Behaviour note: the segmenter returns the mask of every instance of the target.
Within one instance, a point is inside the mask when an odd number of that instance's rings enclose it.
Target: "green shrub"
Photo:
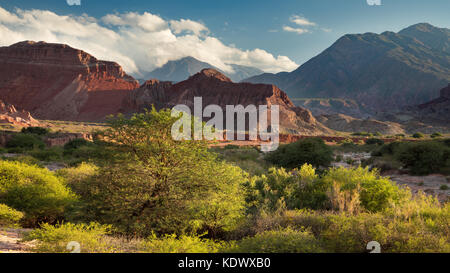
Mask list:
[[[325,193],[326,189],[319,179],[312,165],[305,164],[298,170],[296,169],[289,173],[284,169],[271,168],[267,175],[263,175],[255,178],[247,184],[247,201],[250,213],[254,213],[260,211],[276,211],[284,209],[296,209],[307,208],[318,209],[323,208],[327,198]]]
[[[77,188],[77,186],[81,183],[98,174],[99,172],[99,168],[95,165],[91,163],[88,163],[84,162],[79,165],[75,167],[61,169],[56,171],[57,176],[64,178],[65,181],[67,185],[71,188]],[[78,189],[75,191],[79,191],[82,189]]]
[[[372,137],[373,135],[372,133],[366,132],[356,132],[351,134],[354,136],[359,136]]]
[[[41,166],[41,162],[36,158],[29,155],[17,155],[19,156],[4,158],[5,162],[6,161],[20,162],[28,165],[32,165]]]
[[[22,128],[21,132],[25,134],[43,135],[46,135],[50,133],[50,130],[46,128],[40,127],[26,127]]]
[[[116,150],[121,149],[112,144],[103,142],[91,143],[87,145],[82,145],[77,148],[73,149],[64,149],[63,155],[68,159],[72,159],[79,160],[79,163],[92,160],[97,164],[108,164],[113,161],[117,158],[123,156]]]
[[[388,144],[386,144],[380,147],[381,148],[377,150],[376,153],[379,153],[380,156],[387,155],[393,155],[399,151],[404,145],[407,145],[407,143],[401,142],[395,141],[397,142],[392,142]]]
[[[23,218],[24,214],[21,212],[11,208],[8,206],[4,204],[0,204],[0,227],[5,227],[17,226],[21,219]]]
[[[368,145],[383,145],[384,143],[384,141],[380,139],[374,138],[370,138],[368,139],[364,142]]]
[[[18,162],[0,161],[0,202],[25,213],[25,217],[24,221],[27,226],[35,226],[41,222],[53,222],[63,219],[64,209],[75,200],[74,196],[64,185],[61,180],[48,170]]]
[[[30,151],[28,154],[37,159],[41,161],[49,162],[52,161],[56,161],[61,160],[62,156],[62,152],[60,148],[58,147],[53,147],[48,149],[42,150],[38,150]]]
[[[306,163],[311,164],[316,167],[323,166],[329,166],[333,159],[333,152],[331,148],[327,146],[323,140],[319,138],[310,138],[301,140],[297,142],[280,146],[277,150],[266,155],[265,159],[269,162],[275,165],[290,169],[297,168]]]
[[[449,189],[449,186],[444,184],[445,185],[441,185],[440,188],[440,190],[444,190],[444,191]]]
[[[396,154],[397,159],[403,164],[405,168],[409,168],[410,172],[413,174],[422,175],[426,175],[431,173],[438,172],[449,164],[450,149],[444,145],[440,142],[434,141],[429,142],[411,143],[402,146],[402,147]]]
[[[80,245],[80,252],[85,253],[95,253],[114,252],[114,248],[109,244],[107,239],[105,236],[110,233],[112,227],[96,224],[98,223],[82,224],[74,224],[70,223],[51,225],[44,223],[41,227],[32,231],[24,237],[24,241],[28,241],[37,240],[37,244],[33,250],[37,252],[52,253],[66,253],[72,251],[67,249],[68,242],[78,242]]]
[[[330,198],[332,204],[336,203],[333,207],[342,211],[348,211],[353,212],[358,210],[359,203],[365,210],[372,212],[381,211],[389,207],[394,203],[398,203],[400,192],[398,187],[391,181],[388,178],[380,177],[376,170],[371,171],[367,168],[360,168],[362,167],[347,169],[342,167],[329,169],[322,178],[323,183],[327,185]]]
[[[438,138],[443,136],[441,133],[437,132],[434,133],[429,136],[432,138]]]
[[[226,248],[228,244],[217,242],[207,239],[202,239],[197,236],[189,236],[183,235],[179,237],[175,235],[166,235],[160,238],[159,238],[154,234],[144,241],[140,243],[138,248],[141,252],[152,253],[216,253],[220,250]]]
[[[424,138],[424,134],[423,134],[419,132],[415,133],[411,136],[414,138]]]
[[[20,151],[24,150],[42,149],[45,147],[45,143],[38,137],[34,135],[28,134],[17,134],[12,137],[6,144],[6,149],[7,147],[10,152],[13,151]]]
[[[236,149],[240,149],[241,148],[237,145],[229,144],[228,146],[227,144],[224,148],[224,149],[228,149],[232,150]]]
[[[83,146],[89,146],[93,145],[93,143],[84,139],[82,139],[78,138],[80,139],[75,139],[70,141],[64,145],[64,150],[72,150],[77,149]]]
[[[235,253],[322,253],[324,250],[321,245],[320,241],[316,239],[312,233],[308,231],[293,230],[288,228],[283,230],[275,230],[262,232],[257,234],[253,237],[247,237],[236,243],[236,245],[227,250],[230,252]]]

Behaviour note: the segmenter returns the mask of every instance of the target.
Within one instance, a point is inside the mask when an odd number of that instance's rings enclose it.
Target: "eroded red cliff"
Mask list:
[[[254,105],[257,107],[260,105],[279,105],[280,109],[280,125],[283,131],[293,133],[301,133],[311,135],[315,135],[327,133],[331,131],[321,124],[312,116],[311,112],[303,108],[296,107],[284,92],[274,85],[243,83],[234,83],[228,78],[219,72],[213,69],[205,69],[186,80],[175,84],[168,82],[160,82],[157,80],[148,81],[139,88],[131,93],[124,102],[124,111],[129,112],[143,111],[144,108],[149,108],[153,105],[158,108],[171,108],[176,105],[183,104],[188,106],[193,110],[194,97],[202,97],[202,106],[213,105],[219,105],[224,111],[227,105],[242,105],[245,107],[249,105]]]
[[[102,119],[107,115],[117,113],[120,108],[122,101],[131,91],[138,87],[138,83],[132,77],[127,75],[117,63],[98,60],[89,54],[81,50],[75,49],[67,45],[27,41],[15,44],[8,47],[0,47],[0,99],[31,112],[36,118],[43,119],[96,121]]]

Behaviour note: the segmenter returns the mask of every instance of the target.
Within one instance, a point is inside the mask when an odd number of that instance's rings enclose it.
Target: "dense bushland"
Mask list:
[[[0,161],[0,226],[20,225],[36,227],[24,240],[37,240],[36,252],[67,252],[67,242],[74,241],[81,243],[81,252],[152,252],[156,253],[277,252],[311,253],[320,252],[365,252],[367,243],[374,240],[380,242],[383,252],[450,252],[449,231],[450,205],[420,193],[413,196],[408,189],[400,188],[377,171],[366,168],[326,168],[333,158],[332,149],[319,139],[307,139],[288,145],[281,146],[279,150],[264,156],[258,149],[245,147],[208,148],[206,143],[195,141],[174,141],[171,135],[171,127],[177,118],[172,117],[170,111],[158,111],[154,110],[127,118],[119,115],[109,121],[108,126],[93,143],[80,140],[71,141],[64,148],[44,149],[35,146],[13,161]],[[441,172],[448,167],[449,140],[438,140],[409,143],[394,142],[387,145],[375,140],[363,145],[348,144],[353,151],[372,151],[377,157],[389,157],[413,171],[420,163],[419,172],[437,171]],[[53,160],[57,154],[69,167],[53,172],[34,165],[36,162]],[[431,155],[441,158],[441,162],[430,159]],[[24,133],[37,139],[35,133]],[[333,149],[345,149],[344,144]]]

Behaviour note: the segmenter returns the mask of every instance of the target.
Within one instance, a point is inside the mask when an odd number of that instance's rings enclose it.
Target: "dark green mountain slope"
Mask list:
[[[288,93],[291,98],[304,98],[308,97],[323,98],[345,98],[354,99],[367,109],[373,112],[391,110],[410,105],[416,105],[430,100],[438,96],[438,90],[450,82],[450,54],[449,49],[450,33],[449,29],[437,28],[427,24],[417,24],[397,33],[387,32],[380,34],[371,33],[346,35],[342,37],[329,48],[291,73],[264,74],[244,80],[248,82],[259,83],[270,83],[275,84]]]

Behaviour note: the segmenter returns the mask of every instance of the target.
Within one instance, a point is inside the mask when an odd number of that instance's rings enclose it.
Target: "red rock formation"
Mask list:
[[[105,115],[117,113],[120,108],[122,101],[130,91],[138,87],[138,83],[131,77],[127,75],[117,63],[98,60],[84,51],[72,48],[68,45],[26,41],[15,44],[8,47],[0,47],[0,98],[28,111],[40,119],[73,120],[93,121],[103,119]]]
[[[279,105],[280,109],[280,125],[284,132],[299,133],[311,135],[315,135],[332,132],[317,121],[310,112],[304,108],[296,107],[284,92],[274,85],[243,83],[234,83],[228,78],[219,72],[213,69],[205,69],[186,80],[173,85],[168,82],[160,82],[156,80],[148,81],[139,88],[131,93],[124,102],[124,111],[128,112],[141,111],[145,108],[149,108],[153,105],[158,108],[171,108],[178,104],[183,104],[193,108],[194,97],[202,97],[203,107],[213,104],[218,105],[224,109],[228,105],[241,105],[245,106],[252,105]]]
[[[16,125],[24,127],[34,126],[38,126],[39,122],[33,118],[29,112],[23,110],[19,111],[16,109],[14,105],[8,104],[0,100],[0,123],[5,124],[9,124]]]

